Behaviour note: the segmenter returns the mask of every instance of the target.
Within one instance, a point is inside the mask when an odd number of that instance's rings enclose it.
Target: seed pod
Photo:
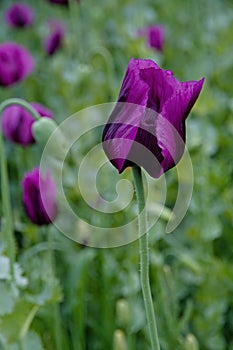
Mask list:
[[[119,330],[115,330],[113,338],[113,350],[126,350],[128,349],[125,335],[123,331],[118,329]]]
[[[186,336],[184,349],[187,350],[199,350],[199,346],[197,338],[192,334],[189,334]]]
[[[55,121],[49,118],[43,117],[45,118],[41,118],[33,123],[32,128],[32,132],[35,139],[39,144],[45,145],[53,132],[57,127],[57,125]]]
[[[129,305],[127,301],[128,300],[123,299],[119,299],[117,302],[116,307],[116,312],[118,323],[120,327],[127,327],[130,323],[130,312]]]

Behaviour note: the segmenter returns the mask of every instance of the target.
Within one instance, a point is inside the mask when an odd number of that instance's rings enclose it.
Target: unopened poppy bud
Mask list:
[[[44,43],[44,47],[45,51],[48,56],[51,56],[57,52],[63,45],[65,30],[63,24],[57,21],[51,20],[50,22],[49,20],[50,33],[46,38]]]
[[[33,137],[34,137],[37,143],[44,147],[46,146],[47,154],[49,154],[58,159],[61,158],[63,159],[67,152],[69,148],[64,135],[54,120],[44,117],[40,119],[33,123],[32,128]],[[54,134],[50,140],[50,136],[54,133]]]
[[[113,350],[127,350],[128,347],[127,346],[126,338],[124,332],[118,329],[119,330],[115,330],[113,338]]]
[[[2,124],[2,131],[5,137],[9,140],[13,142],[21,145],[25,147],[29,146],[35,142],[32,132],[32,126],[35,122],[35,118],[30,111],[26,109],[23,105],[15,105],[13,104],[6,107],[2,113],[1,126]],[[53,118],[53,112],[41,104],[37,102],[33,102],[29,104],[35,110],[38,117],[46,118]],[[23,103],[28,104],[25,100]]]
[[[127,327],[129,325],[130,321],[130,311],[128,302],[124,299],[120,299],[117,301],[116,308],[116,313],[119,326],[123,327]]]
[[[164,48],[165,36],[165,30],[163,26],[159,25],[154,25],[156,26],[150,26],[145,28],[139,29],[138,34],[139,36],[143,36],[147,38],[147,42],[149,47],[161,52],[162,52]]]
[[[31,171],[32,172],[27,172],[24,177],[22,182],[23,202],[24,207],[26,212],[28,216],[34,224],[41,226],[42,225],[48,225],[56,219],[58,212],[58,208],[56,200],[56,185],[50,172],[48,172],[43,176],[38,166]]]
[[[43,118],[41,118],[33,123],[32,128],[32,132],[35,140],[40,144],[45,145],[53,132],[57,127],[57,125],[55,121],[49,118],[45,117]]]
[[[196,338],[193,334],[188,334],[185,340],[185,350],[199,350],[199,347],[198,342]]]

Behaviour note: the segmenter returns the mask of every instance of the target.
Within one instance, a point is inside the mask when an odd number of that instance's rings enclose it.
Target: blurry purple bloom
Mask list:
[[[165,32],[164,27],[160,25],[155,25],[157,26],[151,26],[141,29],[139,29],[138,34],[139,36],[143,36],[147,38],[148,46],[159,51],[162,52],[164,47],[165,36]]]
[[[0,86],[9,86],[21,81],[27,77],[34,69],[34,60],[30,53],[24,47],[13,42],[6,42],[0,45]]]
[[[54,221],[57,215],[58,211],[56,200],[56,188],[55,183],[49,172],[43,177],[38,167],[36,167],[30,172],[26,173],[24,177],[22,182],[23,194],[23,202],[25,210],[28,216],[34,224],[41,226],[42,225],[47,225]]]
[[[37,102],[31,102],[33,103],[29,103],[35,108],[35,110],[38,112],[40,116],[44,117],[53,118],[53,112],[47,108],[43,105]]]
[[[68,5],[69,4],[69,0],[47,0],[51,3],[62,5]],[[81,0],[77,0],[78,2]]]
[[[26,146],[31,144],[35,142],[32,133],[32,125],[35,120],[28,111],[24,108],[17,105],[13,105],[8,107],[3,111],[1,123],[2,123],[2,131],[6,138],[15,143],[22,144],[20,145]],[[53,118],[53,113],[42,105],[36,102],[30,103],[40,115],[43,117]]]
[[[6,12],[5,17],[6,22],[12,27],[25,27],[30,26],[33,22],[34,18],[34,14],[33,9],[29,6],[23,3],[16,3],[11,6]]]
[[[177,164],[183,154],[185,143],[185,120],[190,112],[200,93],[204,82],[204,78],[198,81],[179,82],[173,75],[172,71],[163,70],[155,63],[151,60],[141,59],[131,59],[124,79],[122,85],[118,101],[103,131],[103,147],[111,163],[118,169],[119,173],[123,172],[126,167],[135,165],[142,166],[151,176],[156,178]]]
[[[49,24],[51,33],[48,36],[45,40],[44,45],[45,50],[48,56],[52,56],[55,52],[61,48],[63,44],[64,30],[65,32],[64,27],[60,22],[54,21],[50,21]]]

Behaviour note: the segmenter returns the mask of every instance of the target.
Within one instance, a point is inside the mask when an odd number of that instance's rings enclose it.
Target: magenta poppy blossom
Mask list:
[[[48,36],[45,40],[44,44],[44,48],[46,53],[48,56],[52,56],[58,50],[62,47],[63,43],[64,34],[65,30],[63,25],[59,22],[55,21],[50,21],[49,24],[51,33]]]
[[[6,42],[0,45],[0,86],[9,86],[14,84],[23,80],[33,71],[34,67],[34,60],[30,53],[22,46],[16,43],[12,42]]]
[[[163,26],[159,25],[154,25],[156,26],[149,26],[145,28],[141,29],[138,30],[138,35],[146,37],[149,48],[150,47],[157,50],[158,51],[162,52],[164,48],[165,38],[165,30]]]
[[[52,3],[60,5],[68,5],[69,4],[69,0],[47,0],[51,3]],[[80,0],[76,0],[79,2],[80,2]]]
[[[28,111],[24,108],[18,105],[11,105],[4,110],[2,114],[1,125],[2,123],[2,131],[5,137],[11,141],[15,143],[21,144],[22,146],[26,146],[30,145],[35,142],[32,132],[32,125],[35,120]],[[39,114],[41,117],[45,117],[52,118],[53,116],[52,112],[41,104],[36,102],[31,103],[31,104]]]
[[[22,182],[23,196],[23,204],[26,212],[31,221],[35,224],[40,226],[43,225],[47,225],[54,221],[58,213],[58,209],[56,201],[56,186],[54,181],[50,173],[47,173],[46,176],[42,176],[40,169],[37,167],[30,172],[26,173],[24,177]]]
[[[179,82],[173,75],[172,71],[163,70],[155,63],[151,60],[141,59],[131,59],[122,84],[118,101],[103,131],[103,147],[106,154],[114,166],[122,173],[126,167],[135,165],[142,166],[152,177],[156,178],[177,164],[183,153],[185,145],[185,121],[200,93],[204,82],[204,78],[198,81]]]
[[[26,27],[30,26],[33,22],[34,18],[34,13],[32,8],[26,4],[22,3],[19,2],[14,4],[6,11],[5,15],[5,19],[8,25],[12,27]]]

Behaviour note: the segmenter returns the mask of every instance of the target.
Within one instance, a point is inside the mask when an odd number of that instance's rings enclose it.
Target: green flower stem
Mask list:
[[[2,199],[3,215],[6,221],[5,226],[5,237],[7,246],[8,254],[10,261],[10,273],[13,280],[14,280],[14,265],[16,253],[15,248],[14,236],[13,231],[13,227],[12,212],[10,200],[9,182],[8,178],[7,163],[3,141],[2,132],[0,132],[0,153],[1,159],[0,163],[1,173],[1,193]],[[29,104],[23,100],[16,98],[6,100],[0,104],[0,116],[4,109],[12,105],[19,105],[23,107],[29,111],[36,120],[40,118],[36,111]]]
[[[23,346],[24,340],[30,328],[32,322],[36,314],[39,309],[39,305],[34,305],[28,315],[24,323],[21,328],[19,338],[22,349],[24,348]]]
[[[0,141],[1,171],[1,188],[2,206],[3,216],[5,219],[4,231],[8,254],[10,261],[10,273],[13,281],[14,279],[14,269],[15,255],[16,255],[14,238],[13,229],[13,224],[11,207],[10,198],[9,187],[8,176],[7,165],[4,146],[3,141],[2,134],[0,131]]]
[[[139,213],[138,217],[139,223],[139,234],[140,256],[140,262],[141,282],[142,290],[145,306],[147,320],[148,324],[149,332],[151,343],[151,350],[160,350],[158,334],[156,320],[151,292],[149,278],[149,260],[148,233],[146,220],[145,207],[145,198],[143,185],[141,168],[137,166],[133,166],[133,173],[135,185],[138,204],[138,209]]]
[[[0,115],[4,109],[12,105],[18,105],[26,109],[32,116],[35,120],[39,120],[40,118],[40,116],[34,108],[29,103],[22,99],[18,98],[11,98],[6,100],[0,104]]]
[[[109,50],[102,46],[100,46],[90,50],[89,55],[92,60],[95,56],[99,56],[104,62],[106,66],[107,76],[108,82],[110,89],[110,95],[111,93],[110,100],[111,100],[115,93],[115,71],[113,58]]]
[[[61,322],[61,318],[59,305],[57,302],[53,305],[54,323],[55,321],[54,328],[55,335],[56,349],[59,350],[63,350],[62,331]]]
[[[56,346],[56,350],[62,350],[63,348],[62,336],[61,317],[60,312],[59,305],[58,301],[53,304],[53,309],[54,327],[53,331],[54,331],[55,342]],[[54,284],[57,282],[55,281],[56,275],[56,266],[54,253],[53,246],[53,236],[52,227],[47,230],[49,231],[44,233],[49,235],[48,236],[49,254],[49,260],[51,271],[51,282],[50,280],[51,285],[51,289],[53,290]],[[43,227],[44,231],[46,230]]]

